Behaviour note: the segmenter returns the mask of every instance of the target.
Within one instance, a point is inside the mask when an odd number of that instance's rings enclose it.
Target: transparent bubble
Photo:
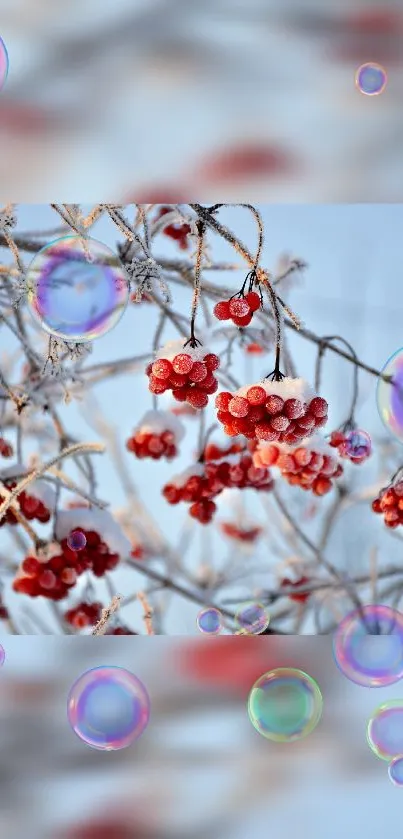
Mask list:
[[[403,756],[398,756],[389,764],[388,771],[389,778],[394,785],[402,787],[403,785]]]
[[[377,391],[377,405],[380,418],[389,432],[403,443],[403,348],[402,348],[389,358],[382,371],[382,374],[391,377],[391,382],[386,382],[381,378],[378,379]]]
[[[104,335],[116,325],[124,313],[129,297],[129,282],[117,256],[105,245],[93,239],[86,239],[87,253],[81,240],[76,236],[67,236],[53,242],[40,250],[29,266],[26,282],[28,307],[34,318],[46,332],[65,341],[76,342],[89,342]]]
[[[150,709],[150,700],[144,685],[134,674],[120,667],[110,666],[102,666],[91,669],[82,674],[72,687],[68,696],[67,709],[68,720],[72,728],[80,739],[91,747],[102,750],[118,750],[126,747],[138,739],[145,729],[149,721]]]
[[[222,616],[219,610],[214,607],[208,607],[200,611],[197,617],[197,625],[199,630],[205,634],[217,635],[222,631]]]
[[[321,692],[316,682],[308,675],[299,669],[291,668],[278,668],[266,673],[259,678],[253,686],[249,696],[248,705],[248,712],[250,720],[257,731],[266,738],[278,742],[291,742],[302,738],[312,732],[317,725],[322,715],[323,701]]]
[[[391,700],[378,707],[369,720],[367,726],[367,740],[370,747],[378,758],[389,761],[403,754],[403,700]]]
[[[366,458],[370,455],[372,446],[370,435],[366,431],[359,429],[354,429],[347,434],[343,445],[345,454],[350,458],[358,459],[362,459]]]
[[[357,69],[355,77],[355,84],[359,91],[365,95],[369,95],[371,96],[378,95],[384,91],[388,81],[386,70],[380,65],[374,62],[370,62],[362,65]]]
[[[78,551],[83,550],[86,546],[87,542],[85,534],[79,530],[75,530],[70,533],[67,539],[67,544],[70,549],[74,551]]]
[[[390,607],[382,605],[368,605],[347,615],[339,625],[333,637],[333,650],[336,663],[343,674],[352,682],[367,687],[381,687],[395,683],[403,677],[403,615]]]
[[[0,37],[0,92],[5,84],[7,79],[9,67],[9,62],[8,53],[4,42]]]
[[[4,663],[5,659],[5,651],[1,644],[0,647],[0,665],[1,667]]]
[[[264,606],[260,603],[252,603],[244,604],[235,616],[235,621],[238,628],[241,632],[241,634],[260,634],[267,628],[270,622],[270,617]]]

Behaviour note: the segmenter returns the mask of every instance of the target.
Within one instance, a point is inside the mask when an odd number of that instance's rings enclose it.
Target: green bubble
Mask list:
[[[323,700],[321,692],[316,682],[308,675],[299,669],[291,668],[277,668],[262,675],[252,687],[248,701],[248,713],[252,724],[259,733],[266,738],[276,742],[290,742],[303,738],[313,731],[322,716]]]

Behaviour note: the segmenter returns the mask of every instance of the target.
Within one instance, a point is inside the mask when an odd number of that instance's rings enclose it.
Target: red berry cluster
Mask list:
[[[261,297],[257,292],[250,291],[244,296],[241,291],[237,296],[233,297],[228,300],[221,301],[216,304],[213,310],[214,315],[218,320],[223,321],[231,320],[233,324],[239,327],[245,327],[249,325],[252,320],[254,313],[260,309],[262,304]]]
[[[134,432],[132,436],[126,441],[126,448],[135,454],[138,459],[149,458],[158,460],[163,457],[171,461],[178,453],[175,443],[175,436],[172,431],[166,430],[160,434],[142,431],[141,429]]]
[[[74,528],[82,531],[86,538],[86,544],[84,549],[78,552],[70,549],[67,543],[67,539],[63,539],[60,544],[61,553],[56,554],[44,562],[33,556],[26,557],[23,561],[17,576],[13,582],[13,588],[15,592],[26,594],[31,597],[42,596],[55,601],[62,600],[76,583],[77,579],[84,571],[89,570],[97,577],[102,577],[106,572],[114,569],[120,561],[119,554],[110,552],[108,546],[96,531],[87,531],[82,528]]]
[[[190,225],[186,223],[172,223],[163,228],[163,233],[178,243],[180,250],[187,250],[189,246],[188,236],[191,231]],[[159,211],[156,220],[161,218],[172,211],[172,207],[166,206],[162,206]]]
[[[287,398],[286,386],[284,390],[284,398],[277,393],[285,382],[276,382],[253,385],[235,394],[228,392],[220,392],[216,398],[217,417],[224,427],[224,432],[230,436],[242,434],[249,439],[255,439],[271,442],[283,442],[293,445],[308,437],[317,429],[325,425],[327,421],[328,404],[323,398],[316,396],[307,402],[300,398]]]
[[[17,497],[22,515],[28,520],[36,520],[42,523],[47,523],[51,517],[51,513],[44,503],[39,499],[22,491]],[[10,506],[0,521],[0,528],[6,524],[14,525],[18,524],[18,520]],[[4,484],[10,491],[15,488],[16,482],[5,481]],[[0,495],[0,503],[4,502],[4,497]]]
[[[372,509],[375,513],[379,513],[383,514],[385,525],[389,528],[394,529],[403,523],[403,480],[398,481],[381,490],[377,497],[372,503]]]
[[[8,458],[12,457],[14,453],[12,445],[8,442],[2,437],[0,437],[0,455],[4,458]]]
[[[235,456],[230,460],[212,461],[196,466],[179,476],[179,480],[168,483],[163,489],[163,495],[169,504],[176,504],[182,501],[190,503],[189,514],[203,524],[211,522],[217,508],[213,500],[226,488],[251,488],[261,490],[271,490],[273,486],[273,481],[268,469],[254,466],[251,455],[247,454],[239,458]]]
[[[241,528],[231,522],[220,522],[220,529],[224,535],[237,541],[245,543],[254,543],[262,533],[262,527]]]
[[[280,589],[285,588],[291,588],[303,586],[309,584],[310,580],[307,576],[301,576],[298,580],[292,581],[287,578],[283,578],[280,584]],[[288,594],[289,599],[301,603],[305,603],[310,596],[310,592],[297,592],[295,593]]]
[[[103,607],[101,603],[97,602],[89,603],[85,602],[81,602],[74,607],[66,611],[64,615],[64,620],[76,629],[81,629],[86,627],[95,625],[100,619]]]
[[[149,390],[153,393],[158,395],[170,390],[175,400],[179,402],[187,402],[194,408],[204,408],[208,403],[208,396],[214,394],[218,388],[218,383],[213,371],[218,369],[220,362],[218,356],[212,353],[201,355],[200,359],[192,357],[193,353],[184,351],[175,355],[171,360],[165,357],[160,357],[146,368],[146,372],[149,378]],[[193,355],[199,356],[199,352]]]
[[[333,488],[333,480],[343,474],[343,468],[336,458],[315,449],[315,444],[308,441],[307,445],[293,449],[275,444],[264,445],[257,448],[253,456],[254,463],[258,466],[276,466],[280,471],[283,478],[291,485],[296,485],[305,490],[312,490],[315,495],[320,496],[327,494]]]

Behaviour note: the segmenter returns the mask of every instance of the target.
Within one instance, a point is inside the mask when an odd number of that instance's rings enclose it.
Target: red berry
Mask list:
[[[252,313],[250,313],[242,317],[235,316],[232,318],[234,325],[238,326],[239,327],[245,327],[249,325],[252,319]]]
[[[284,412],[288,418],[294,420],[299,418],[303,416],[305,412],[305,406],[300,400],[296,399],[287,399],[284,404]]]
[[[193,382],[199,382],[203,381],[206,377],[208,372],[206,366],[203,362],[197,361],[193,365],[191,370],[188,376],[189,380]]]
[[[165,380],[168,379],[172,371],[172,365],[170,361],[164,358],[162,358],[155,361],[152,366],[152,375],[159,379]]]
[[[215,316],[219,320],[229,320],[231,316],[230,313],[229,301],[219,301],[214,307],[213,312]]]
[[[284,405],[284,400],[280,396],[272,394],[268,396],[266,403],[266,409],[269,414],[273,416],[281,413],[283,409]]]
[[[23,561],[21,567],[25,574],[33,577],[37,575],[37,573],[42,566],[40,562],[36,557],[28,556]]]
[[[273,416],[270,420],[270,425],[275,431],[282,432],[286,431],[290,424],[290,420],[284,415],[280,414],[281,415]]]
[[[209,353],[203,359],[204,363],[209,371],[215,371],[220,365],[220,361],[219,357],[215,354],[213,353]]]
[[[255,435],[257,439],[264,440],[270,442],[278,440],[279,436],[279,432],[273,430],[269,422],[263,422],[257,424],[255,428]]]
[[[172,367],[175,373],[187,376],[193,366],[193,361],[190,355],[186,353],[179,353],[173,358],[172,363]]]
[[[228,405],[228,410],[232,416],[241,418],[247,416],[249,409],[249,405],[248,400],[243,397],[236,396],[232,398]]]
[[[152,375],[149,379],[149,383],[148,387],[151,392],[155,394],[161,394],[165,392],[168,388],[167,382]]]
[[[223,391],[218,394],[215,399],[215,404],[216,408],[222,411],[228,411],[228,406],[233,397],[231,393]]]
[[[195,408],[203,408],[207,406],[208,402],[208,395],[200,389],[194,388],[189,388],[187,394],[187,400],[190,405]]]
[[[247,301],[244,299],[234,298],[229,303],[229,311],[232,318],[244,318],[250,314],[250,307]]]
[[[248,303],[251,311],[254,312],[261,308],[261,300],[259,294],[253,291],[251,291],[245,295],[245,299]]]
[[[257,406],[263,405],[266,402],[267,396],[265,389],[262,386],[256,385],[249,388],[246,394],[246,398],[250,404],[250,405]]]
[[[54,573],[50,569],[46,569],[38,576],[38,582],[40,586],[46,590],[50,590],[54,588],[56,584],[56,577]]]
[[[327,416],[328,410],[328,403],[323,398],[319,397],[314,397],[311,401],[309,405],[309,410],[315,417],[320,418]]]

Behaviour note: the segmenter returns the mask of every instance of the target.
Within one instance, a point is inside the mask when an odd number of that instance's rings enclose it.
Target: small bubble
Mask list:
[[[371,454],[372,445],[370,436],[366,431],[359,429],[354,429],[347,434],[342,448],[349,458],[358,459],[366,459]]]
[[[362,65],[357,69],[355,77],[355,83],[358,90],[365,95],[372,96],[381,94],[384,90],[387,84],[387,74],[385,69],[380,65],[374,62],[370,62]]]
[[[252,603],[246,604],[238,611],[235,617],[236,624],[239,630],[241,630],[241,634],[260,634],[267,628],[270,622],[270,617],[264,606],[260,603]]]
[[[381,760],[390,761],[403,754],[403,700],[400,699],[387,702],[378,707],[369,720],[367,726],[367,738],[368,744],[376,756]]]
[[[67,539],[67,543],[69,548],[74,551],[78,551],[83,550],[86,546],[87,542],[85,534],[79,530],[75,530],[70,533]]]
[[[5,651],[2,645],[0,645],[0,667],[4,664],[5,658]]]
[[[395,786],[403,787],[403,756],[398,756],[389,764],[388,771],[389,778]]]
[[[200,611],[197,617],[197,625],[200,631],[205,634],[216,635],[220,633],[222,629],[222,616],[219,610],[214,607],[209,607]]]

